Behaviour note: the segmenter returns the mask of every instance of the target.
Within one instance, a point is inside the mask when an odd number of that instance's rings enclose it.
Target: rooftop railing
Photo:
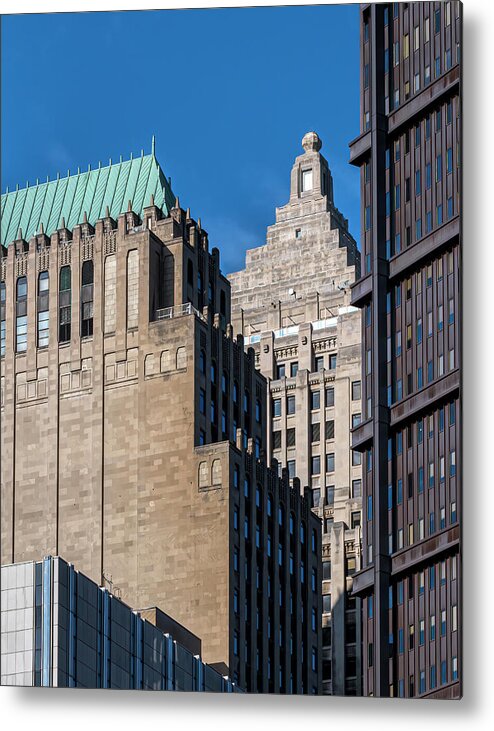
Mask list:
[[[190,303],[183,303],[183,304],[156,310],[155,320],[165,320],[194,314],[201,319],[204,320],[203,315]]]

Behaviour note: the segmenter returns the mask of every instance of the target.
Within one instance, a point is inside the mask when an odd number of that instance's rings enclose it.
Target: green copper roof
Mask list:
[[[3,194],[1,198],[1,243],[6,246],[17,238],[20,227],[26,241],[39,232],[40,224],[44,225],[44,232],[49,235],[61,227],[61,218],[65,217],[65,225],[69,229],[82,222],[85,211],[89,223],[94,225],[96,221],[104,217],[107,205],[114,220],[127,209],[128,201],[132,201],[132,210],[139,215],[150,202],[150,198],[153,193],[155,203],[167,215],[175,201],[171,188],[154,155],[154,141],[153,152],[147,155],[97,168]]]

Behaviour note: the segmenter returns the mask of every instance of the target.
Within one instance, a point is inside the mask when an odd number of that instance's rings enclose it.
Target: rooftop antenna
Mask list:
[[[152,137],[151,148],[151,153],[154,158],[155,156],[155,136],[153,133]]]

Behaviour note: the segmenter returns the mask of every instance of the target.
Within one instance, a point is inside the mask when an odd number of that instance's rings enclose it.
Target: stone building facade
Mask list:
[[[320,628],[312,618],[320,609],[320,523],[310,511],[309,501],[266,463],[266,381],[256,369],[254,350],[244,351],[243,337],[234,338],[230,318],[230,285],[220,270],[218,249],[209,250],[207,233],[176,200],[153,154],[47,184],[2,196],[2,411],[2,556],[13,563],[61,554],[102,586],[109,578],[132,607],[162,606],[203,640],[203,660],[229,674],[243,690],[318,693],[320,686]],[[15,241],[8,239],[23,223]]]
[[[362,569],[354,578],[354,592],[363,602],[364,694],[378,696],[457,698],[461,697],[462,660],[461,553],[462,488],[461,397],[461,279],[462,275],[461,182],[461,79],[462,3],[461,2],[364,3],[360,6],[361,110],[361,134],[350,143],[350,161],[360,168],[363,273],[352,289],[352,303],[362,309],[362,423],[354,429],[352,446],[362,453],[364,507]]]
[[[232,285],[232,317],[234,325],[245,335],[245,346],[254,348],[256,368],[266,377],[269,389],[267,452],[309,491],[313,511],[323,522],[322,559],[323,627],[323,688],[325,693],[353,695],[361,693],[360,601],[351,596],[352,575],[360,566],[361,480],[360,454],[350,451],[351,430],[360,420],[361,325],[359,311],[350,305],[350,286],[360,271],[360,255],[348,230],[348,223],[334,205],[332,174],[320,151],[321,141],[315,133],[308,133],[303,140],[304,153],[296,158],[291,174],[290,198],[288,204],[276,210],[276,223],[267,229],[267,244],[247,251],[246,269],[228,276]]]
[[[1,566],[1,685],[23,686],[164,690],[208,692],[240,692],[237,685],[201,660],[201,640],[157,608],[136,612],[105,587],[100,586],[59,557],[46,557],[41,561],[31,561]]]

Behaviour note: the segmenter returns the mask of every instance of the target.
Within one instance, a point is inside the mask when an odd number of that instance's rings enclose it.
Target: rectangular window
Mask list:
[[[326,456],[326,472],[329,473],[334,472],[335,468],[335,454],[333,453],[328,453]]]
[[[320,408],[320,391],[312,391],[311,394],[311,410],[316,410]]]
[[[291,395],[287,397],[287,414],[290,415],[294,415],[295,413],[295,395]]]
[[[449,471],[450,477],[454,477],[456,474],[456,455],[454,450],[450,452],[450,462]]]
[[[325,406],[328,407],[333,407],[334,405],[334,389],[335,388],[331,387],[325,390]]]
[[[420,217],[416,222],[416,240],[419,240],[422,236],[422,222]]]
[[[315,357],[315,362],[314,360],[315,365],[314,370],[317,372],[322,372],[324,369],[324,357],[322,356],[317,356],[319,357]]]
[[[352,382],[352,400],[360,400],[361,398],[361,381],[356,381]]]
[[[418,170],[415,173],[415,194],[420,196],[421,192],[421,172],[422,171]]]
[[[273,407],[272,411],[273,417],[280,417],[281,415],[281,399],[273,399]]]
[[[321,456],[317,455],[312,457],[311,464],[311,473],[312,475],[316,475],[320,474],[320,457]]]
[[[431,164],[427,162],[426,167],[426,188],[429,189],[431,188]]]
[[[361,483],[361,479],[354,479],[356,480],[352,480],[352,498],[357,499],[355,498],[360,498],[362,495]]]
[[[311,442],[319,442],[320,440],[320,424],[318,423],[313,423],[315,424],[311,424]]]
[[[298,371],[298,362],[292,362],[290,365],[290,375],[291,377],[295,377],[297,375]]]
[[[287,434],[287,447],[295,447],[296,443],[296,439],[295,428],[289,428],[291,429],[287,429],[286,436]]]
[[[334,420],[327,420],[325,424],[325,436],[326,440],[330,440],[334,439],[335,430],[334,429]]]
[[[306,192],[313,189],[313,178],[312,169],[308,170],[302,171],[302,192]]]

